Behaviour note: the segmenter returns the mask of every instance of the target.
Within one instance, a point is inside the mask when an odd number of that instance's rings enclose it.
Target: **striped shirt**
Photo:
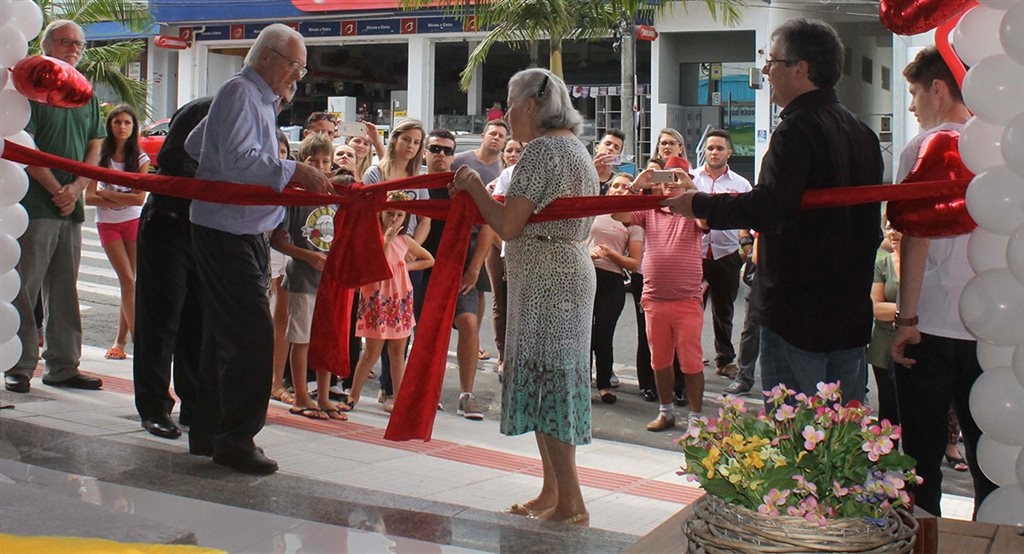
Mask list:
[[[660,209],[632,212],[633,224],[645,229],[644,276],[643,298],[658,301],[676,300],[701,297],[702,268],[701,243],[704,233],[697,225],[696,220],[673,214],[660,207]]]

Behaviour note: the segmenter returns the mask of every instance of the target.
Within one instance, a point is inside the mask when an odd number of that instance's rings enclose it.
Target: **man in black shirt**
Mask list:
[[[873,277],[873,259],[881,240],[879,204],[875,203],[849,207],[800,210],[801,197],[806,190],[881,184],[883,167],[878,138],[873,131],[839,103],[834,87],[841,75],[845,50],[835,30],[823,22],[799,18],[788,21],[773,33],[770,53],[762,72],[769,77],[772,101],[783,109],[764,158],[758,182],[751,192],[737,195],[712,195],[690,192],[666,203],[677,213],[706,219],[712,229],[753,228],[760,231],[758,275],[754,285],[760,302],[762,385],[766,391],[779,384],[812,395],[818,383],[840,381],[843,399],[863,401],[867,379],[864,351],[872,329],[872,307],[869,295]]]

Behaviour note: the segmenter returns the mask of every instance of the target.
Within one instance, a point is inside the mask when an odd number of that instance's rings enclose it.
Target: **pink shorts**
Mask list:
[[[104,245],[119,240],[126,242],[135,242],[137,238],[139,223],[139,218],[135,218],[130,220],[118,223],[104,223],[100,222],[96,223],[97,229],[101,244]]]
[[[680,300],[662,301],[643,299],[641,305],[645,313],[646,329],[651,355],[651,366],[656,370],[672,367],[674,354],[678,354],[682,373],[691,374],[703,372],[701,337],[704,315],[700,297]]]

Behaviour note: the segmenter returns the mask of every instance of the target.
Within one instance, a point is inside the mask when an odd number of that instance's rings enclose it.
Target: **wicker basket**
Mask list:
[[[918,525],[915,519],[905,511],[889,512],[881,526],[856,517],[832,520],[825,526],[794,516],[770,516],[742,507],[729,504],[715,496],[705,495],[694,507],[694,516],[684,524],[683,529],[689,541],[688,553],[800,553],[825,552],[848,553],[909,553],[915,542]]]

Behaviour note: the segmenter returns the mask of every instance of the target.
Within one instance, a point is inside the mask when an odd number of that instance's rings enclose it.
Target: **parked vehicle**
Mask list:
[[[151,168],[155,170],[157,166],[157,155],[164,142],[169,130],[170,118],[164,118],[150,124],[142,129],[139,140],[140,147],[149,157],[151,161]]]

